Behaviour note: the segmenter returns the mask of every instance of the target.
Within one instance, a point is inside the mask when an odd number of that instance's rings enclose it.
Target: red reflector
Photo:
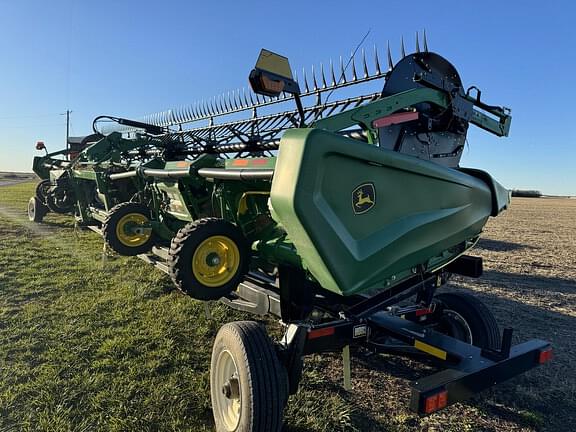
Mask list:
[[[325,328],[324,328],[312,330],[308,333],[308,339],[314,339],[327,336],[333,335],[335,332],[335,328],[333,327],[327,327]]]
[[[442,409],[446,407],[448,403],[448,394],[446,390],[439,391],[440,392],[427,397],[425,403],[424,410],[427,415],[438,410]]]
[[[553,359],[553,352],[552,348],[547,348],[549,349],[542,350],[539,352],[539,356],[538,360],[540,364],[543,364]]]
[[[262,165],[267,164],[267,160],[265,159],[252,159],[252,165]]]
[[[447,406],[448,398],[447,399],[448,394],[447,391],[443,391],[438,394],[438,409],[441,409],[446,407]]]
[[[437,410],[438,408],[438,399],[437,395],[433,395],[426,398],[425,405],[425,413],[428,414],[433,412]]]
[[[419,309],[415,311],[415,314],[417,317],[420,316],[432,313],[433,312],[432,309],[428,308],[424,308],[426,309]]]
[[[232,165],[237,166],[247,166],[249,163],[250,162],[246,159],[237,159],[232,162]]]
[[[417,120],[419,115],[418,112],[404,112],[402,113],[398,113],[387,116],[377,119],[373,121],[373,127],[379,128],[410,121]]]

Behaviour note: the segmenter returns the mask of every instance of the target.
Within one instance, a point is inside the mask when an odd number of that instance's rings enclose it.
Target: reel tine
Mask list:
[[[246,93],[246,89],[247,88],[243,87],[243,107],[246,108],[250,105],[248,100],[247,97]]]
[[[352,82],[357,81],[357,74],[355,66],[355,62],[354,53],[352,53],[351,56],[352,75]]]
[[[312,73],[314,89],[312,90],[316,91],[318,90],[318,86],[315,74],[314,65],[312,65]]]
[[[218,96],[218,103],[219,111],[222,113],[226,111],[223,101],[224,97],[224,95],[222,94]]]
[[[322,87],[323,89],[327,88],[327,85],[324,70],[323,63],[321,63],[321,69]]]
[[[249,93],[249,94],[251,105],[255,105],[256,103],[253,97],[253,94],[252,89]]]
[[[331,59],[330,60],[330,65],[331,81],[331,86],[335,86],[337,84],[334,71],[333,63]]]
[[[374,44],[374,56],[376,71],[376,75],[380,75],[381,73],[381,69],[379,60],[378,51],[376,44]]]
[[[310,92],[306,74],[305,68],[303,68],[303,73],[305,88],[305,92],[308,93]]]
[[[401,52],[402,58],[406,57],[404,42],[403,37],[402,35],[401,40]]]
[[[230,97],[230,92],[228,91],[226,96],[225,99],[225,105],[228,111],[232,110],[232,103]]]
[[[393,63],[390,46],[389,40],[387,43],[387,53],[388,69],[389,71],[393,69]]]
[[[423,33],[424,51],[425,53],[429,52],[428,47],[426,31],[424,28]]]
[[[238,88],[236,92],[237,94],[238,109],[244,108],[243,107],[240,91],[240,88]]]
[[[367,65],[365,51],[363,47],[362,50],[362,54],[363,70],[364,74],[363,78],[368,78],[369,74],[368,67]]]
[[[416,33],[416,52],[419,53],[420,53],[419,38],[419,34],[417,30]]]

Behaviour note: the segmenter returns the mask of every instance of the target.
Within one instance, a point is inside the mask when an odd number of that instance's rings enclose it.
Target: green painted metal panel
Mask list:
[[[303,265],[324,288],[337,293],[348,295],[393,285],[418,268],[431,269],[447,264],[473,244],[492,212],[493,198],[491,188],[481,179],[437,164],[383,149],[318,129],[295,129],[286,132],[281,141],[271,192],[272,214],[287,232],[302,259]]]

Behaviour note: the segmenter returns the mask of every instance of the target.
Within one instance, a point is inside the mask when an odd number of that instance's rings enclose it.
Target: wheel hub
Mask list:
[[[116,228],[116,235],[119,241],[126,246],[133,247],[138,247],[146,243],[149,239],[153,231],[147,226],[149,222],[148,218],[144,215],[140,213],[130,213],[119,219]]]
[[[226,398],[231,399],[240,399],[240,387],[238,378],[233,376],[222,386],[222,392]]]
[[[192,257],[192,268],[195,278],[204,285],[210,287],[219,287],[225,284],[231,280],[237,272],[240,265],[240,253],[238,247],[234,241],[227,237],[218,235],[209,237],[198,245]]]

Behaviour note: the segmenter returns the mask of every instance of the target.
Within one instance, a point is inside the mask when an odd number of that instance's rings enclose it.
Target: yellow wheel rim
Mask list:
[[[237,272],[240,265],[240,253],[237,244],[229,238],[224,236],[211,236],[202,242],[196,249],[192,258],[192,268],[194,276],[201,284],[210,287],[218,287],[223,285],[230,281]]]
[[[151,238],[152,231],[147,225],[149,221],[147,217],[139,213],[130,213],[119,219],[116,228],[116,236],[123,245],[130,247],[139,247],[146,243]]]

